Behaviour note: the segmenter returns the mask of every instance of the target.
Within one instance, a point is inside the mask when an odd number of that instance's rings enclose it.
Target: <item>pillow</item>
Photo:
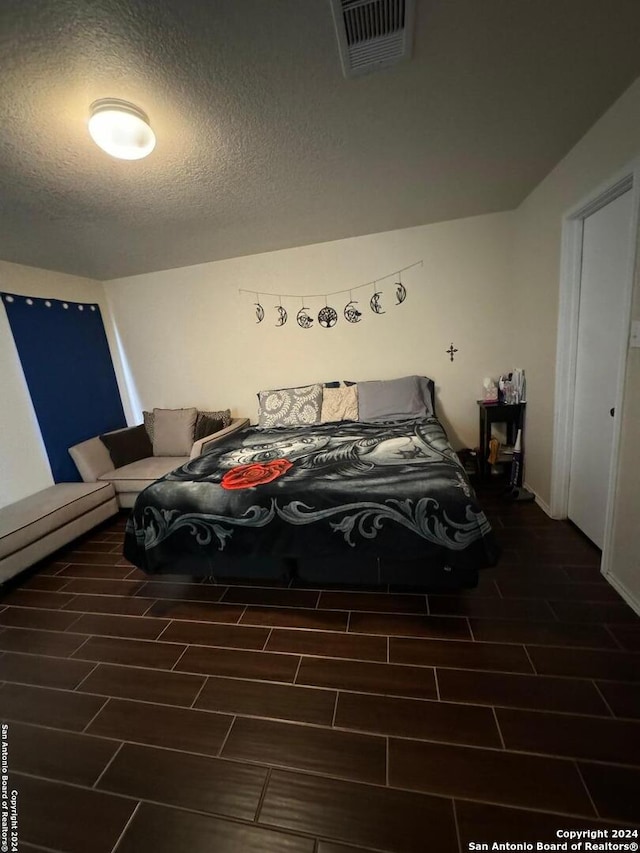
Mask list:
[[[425,417],[432,412],[431,402],[425,400],[425,386],[420,377],[413,375],[394,380],[362,382],[358,383],[359,407],[359,420],[364,421],[397,420]]]
[[[179,409],[153,409],[154,421],[153,456],[189,456],[193,445],[195,426],[197,415],[197,409],[193,408]]]
[[[230,408],[225,410],[206,412],[198,412],[194,434],[196,440],[200,437],[204,437],[212,433],[206,432],[199,436],[197,435],[201,430],[199,426],[199,422],[202,417],[207,417],[216,420],[222,420],[222,429],[230,425],[232,421]],[[145,428],[152,443],[154,435],[154,417],[153,412],[143,411],[143,418]]]
[[[153,455],[153,447],[143,424],[133,428],[121,430],[101,435],[100,439],[108,450],[115,470],[128,464]]]
[[[196,421],[194,435],[194,441],[197,441],[215,433],[223,429],[223,420],[221,419],[210,418],[201,413],[199,413]]]
[[[346,420],[350,420],[354,421],[358,420],[358,399],[357,386],[354,385],[349,387],[330,388],[326,387],[323,392],[321,415],[321,422],[332,422]]]
[[[276,390],[259,391],[259,427],[293,426],[314,424],[320,421],[323,390],[321,384],[316,384],[295,388]]]
[[[149,438],[151,442],[153,442],[154,434],[154,419],[153,412],[143,411],[143,418],[144,426],[147,432]]]
[[[196,422],[196,430],[198,430],[198,420],[203,417],[206,417],[215,420],[221,420],[224,428],[228,427],[232,421],[230,408],[225,410],[215,411],[198,411],[198,418]],[[210,433],[205,433],[206,435]]]
[[[433,380],[427,377],[418,377],[422,391],[426,409],[429,416],[435,416],[435,384]]]

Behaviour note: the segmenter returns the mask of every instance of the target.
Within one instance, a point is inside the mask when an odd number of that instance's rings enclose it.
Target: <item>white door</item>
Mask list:
[[[612,454],[615,398],[622,349],[626,346],[628,316],[626,312],[624,295],[631,245],[632,194],[629,190],[584,219],[572,447],[570,472],[568,516],[599,548],[603,548],[604,532]]]

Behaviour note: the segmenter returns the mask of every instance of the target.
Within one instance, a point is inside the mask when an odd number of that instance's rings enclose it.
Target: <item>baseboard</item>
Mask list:
[[[525,482],[523,485],[523,487],[533,494],[535,498],[535,502],[550,518],[554,518],[551,511],[550,506],[544,501],[540,497],[534,489],[533,489]]]
[[[640,601],[628,590],[626,586],[609,573],[603,573],[603,576],[607,581],[620,595],[629,606],[633,609],[636,614],[640,616]]]

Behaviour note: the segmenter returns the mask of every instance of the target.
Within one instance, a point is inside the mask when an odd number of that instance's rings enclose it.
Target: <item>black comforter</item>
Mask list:
[[[478,569],[496,562],[497,548],[488,521],[479,506],[473,490],[436,417],[415,421],[378,424],[346,422],[292,428],[250,429],[232,435],[205,453],[146,488],[138,497],[127,524],[124,555],[147,573],[185,571],[202,574],[216,574],[216,559],[232,557],[355,558],[437,559],[455,567]]]

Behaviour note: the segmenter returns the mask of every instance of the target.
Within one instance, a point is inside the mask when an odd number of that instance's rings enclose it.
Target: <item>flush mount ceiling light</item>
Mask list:
[[[95,101],[90,106],[89,132],[95,143],[108,154],[119,159],[134,160],[143,158],[152,152],[156,143],[156,137],[150,126],[148,116],[138,107],[125,101],[110,98]]]

